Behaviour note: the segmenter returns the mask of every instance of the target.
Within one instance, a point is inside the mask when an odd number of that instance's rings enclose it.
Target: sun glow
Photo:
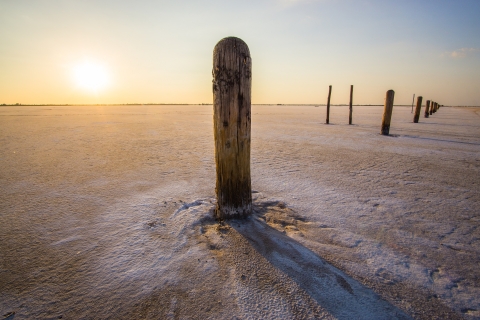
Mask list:
[[[103,65],[94,62],[86,61],[82,63],[77,65],[73,69],[74,79],[76,83],[80,88],[93,92],[97,92],[107,87],[110,83],[110,79],[107,70]]]

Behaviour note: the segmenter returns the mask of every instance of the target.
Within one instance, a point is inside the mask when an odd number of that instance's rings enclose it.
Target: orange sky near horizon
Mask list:
[[[212,103],[211,80],[212,51],[216,43],[225,36],[238,36],[250,46],[253,69],[252,104],[326,104],[329,84],[333,86],[332,104],[348,104],[350,85],[354,84],[354,104],[382,104],[387,90],[395,90],[395,104],[411,104],[413,94],[447,105],[480,105],[480,23],[476,16],[480,9],[480,2],[472,0],[429,2],[415,2],[332,0],[280,0],[244,1],[241,6],[217,0],[185,1],[181,3],[164,1],[89,1],[81,2],[70,0],[60,2],[20,0],[0,2],[0,104],[49,104]]]

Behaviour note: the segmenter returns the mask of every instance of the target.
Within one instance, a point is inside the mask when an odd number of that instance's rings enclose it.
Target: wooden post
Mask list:
[[[352,108],[353,94],[353,85],[351,85],[350,94],[349,111],[349,125],[353,124],[352,123],[352,110],[353,112]]]
[[[432,115],[433,114],[433,110],[435,103],[434,101],[431,101],[431,106],[429,111],[429,115]]]
[[[394,95],[394,91],[392,90],[388,90],[386,94],[384,109],[384,112],[382,120],[381,134],[384,135],[388,135],[390,126],[391,118],[393,109]]]
[[[418,96],[417,98],[417,102],[414,115],[414,119],[413,121],[414,123],[418,123],[421,109],[421,106],[423,98],[422,96]]]
[[[427,118],[429,117],[430,101],[431,100],[427,100],[426,103],[424,117]]]
[[[328,98],[327,103],[327,107],[326,120],[326,124],[329,124],[330,107],[331,93],[332,89],[332,85],[330,85],[329,88]]]
[[[251,127],[251,94],[252,68],[249,48],[240,38],[228,37],[218,42],[214,49],[213,56],[213,97],[214,119],[215,158],[216,166],[216,193],[217,201],[215,213],[217,219],[240,218],[250,215],[252,211],[251,180],[250,167]]]
[[[412,103],[411,113],[413,113],[413,109],[415,97],[415,94],[413,94]]]

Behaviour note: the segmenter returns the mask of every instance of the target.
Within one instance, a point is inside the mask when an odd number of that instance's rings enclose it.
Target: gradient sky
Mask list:
[[[234,1],[222,0],[132,1],[110,0],[0,0],[0,103],[74,104],[91,103],[212,103],[211,79],[212,54],[215,44],[225,36],[235,36],[244,40],[250,48],[253,68],[252,103],[289,103],[326,104],[329,84],[333,86],[332,103],[348,103],[350,85],[354,84],[354,104],[383,104],[386,90],[395,89],[395,104],[411,104],[413,93],[446,105],[480,105],[480,0],[370,0],[252,0]],[[86,61],[98,64],[106,69],[110,82],[104,89],[93,92],[81,87],[74,79],[74,69]]]

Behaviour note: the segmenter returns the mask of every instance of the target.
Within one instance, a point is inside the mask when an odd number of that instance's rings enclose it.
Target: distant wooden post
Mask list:
[[[413,94],[412,102],[411,113],[413,113],[413,109],[415,97],[415,94]]]
[[[434,112],[437,112],[438,110],[438,104],[436,101],[435,106]]]
[[[392,90],[388,90],[386,94],[384,109],[384,112],[382,121],[381,134],[384,135],[388,135],[390,126],[391,118],[393,109],[394,95],[394,91]]]
[[[353,124],[352,123],[352,110],[353,112],[352,108],[353,94],[353,85],[351,85],[350,94],[349,111],[349,125]]]
[[[332,87],[330,84],[329,89],[327,104],[326,119],[326,124],[329,124],[330,107],[330,105],[331,95]]]
[[[421,109],[421,106],[423,98],[422,96],[418,96],[414,115],[414,119],[413,121],[414,123],[418,123]]]
[[[433,113],[433,111],[435,103],[434,101],[431,101],[431,106],[429,111],[429,115],[432,115]]]
[[[213,97],[214,119],[215,158],[216,166],[216,193],[217,201],[215,213],[217,219],[239,218],[249,216],[252,211],[251,180],[250,165],[251,129],[251,85],[252,69],[249,48],[241,39],[233,37],[227,37],[218,42],[214,49],[213,56]]]
[[[431,100],[427,100],[426,103],[424,117],[427,118],[429,117],[430,101]]]

